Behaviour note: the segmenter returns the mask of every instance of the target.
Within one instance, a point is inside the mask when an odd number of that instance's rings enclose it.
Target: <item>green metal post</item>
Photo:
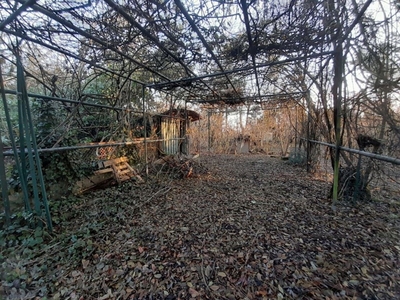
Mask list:
[[[43,205],[45,212],[46,220],[49,231],[53,229],[45,186],[41,167],[41,163],[38,151],[37,145],[32,119],[26,88],[23,66],[19,57],[17,57],[17,75],[20,74],[19,78],[20,82],[20,90],[22,94],[23,106],[24,110],[23,112],[27,138],[28,138],[27,149],[28,147],[28,154],[31,172],[35,201],[35,209],[38,216],[41,217],[42,213],[41,205]],[[40,201],[39,195],[37,187],[38,183],[40,184],[42,201]],[[35,161],[32,159],[35,158]]]
[[[210,117],[211,119],[211,112],[209,109],[207,112],[207,122],[208,120],[207,124],[208,140],[208,152],[212,151],[211,150],[211,122]]]
[[[25,140],[28,153],[27,152],[30,179],[32,187],[34,199],[34,204],[36,215],[40,218],[42,214],[41,210],[41,206],[38,192],[36,175],[36,171],[35,164],[33,158],[33,152],[31,140],[32,140],[31,131],[30,133],[27,115],[27,107],[29,105],[25,88],[24,75],[22,65],[19,57],[17,55],[17,87],[20,109],[20,129],[23,134],[21,134],[20,138]],[[24,151],[20,153],[25,160],[25,155]],[[28,184],[28,178],[27,173],[25,179]],[[21,150],[26,148],[21,145]],[[42,225],[39,221],[40,226]]]
[[[20,157],[18,154],[18,152],[15,140],[16,140],[14,135],[7,101],[5,93],[4,84],[2,73],[1,64],[0,65],[0,85],[1,91],[4,110],[9,134],[9,138],[10,138],[15,161],[20,178],[21,178],[23,173],[22,170],[22,165],[20,161]],[[31,212],[27,188],[25,180],[21,180],[21,186],[23,193],[26,211]]]
[[[183,129],[183,136],[181,137],[185,138],[184,142],[183,142],[185,146],[184,149],[185,153],[183,154],[189,155],[190,153],[190,139],[187,133],[189,128],[190,124],[188,117],[187,106],[187,102],[185,99],[185,119],[183,123],[184,128]]]
[[[20,148],[19,156],[21,168],[20,167],[19,177],[24,198],[25,208],[28,212],[32,213],[30,202],[28,190],[28,182],[27,180],[28,176],[27,171],[27,167],[25,149],[25,132],[23,122],[24,124],[23,117],[23,111],[22,94],[17,92],[18,106],[18,114],[19,130],[18,135],[19,133],[19,150]]]
[[[44,181],[43,174],[41,166],[41,162],[40,157],[38,152],[38,148],[36,138],[33,127],[32,116],[28,100],[28,96],[26,99],[27,103],[27,113],[28,121],[30,125],[29,129],[31,134],[33,150],[36,163],[37,173],[41,190],[42,202],[45,212],[47,226],[50,232],[53,230],[52,222],[49,208],[47,194]],[[25,87],[26,89],[26,85],[24,85]]]
[[[4,209],[6,221],[6,225],[9,226],[11,223],[11,215],[10,204],[8,196],[8,186],[6,176],[5,164],[3,152],[3,143],[1,137],[1,130],[0,132],[0,179],[2,194],[3,201],[4,205]]]
[[[149,174],[148,163],[148,157],[147,138],[147,123],[146,114],[145,91],[145,87],[143,84],[142,89],[142,107],[143,113],[144,131],[144,141],[145,159],[145,164],[146,176],[150,175]]]

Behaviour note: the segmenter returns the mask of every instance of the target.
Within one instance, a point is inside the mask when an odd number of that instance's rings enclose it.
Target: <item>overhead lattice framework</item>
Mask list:
[[[264,108],[271,104],[299,99],[309,92],[312,85],[316,88],[318,97],[323,98],[325,112],[333,108],[333,121],[329,122],[329,114],[325,113],[330,134],[334,131],[335,146],[333,200],[337,202],[340,154],[342,134],[341,123],[343,98],[345,86],[343,79],[348,70],[345,57],[355,55],[351,44],[360,41],[368,45],[369,34],[364,30],[370,26],[368,17],[362,18],[373,0],[336,1],[296,0],[55,0],[2,0],[0,4],[0,67],[5,60],[10,65],[18,65],[17,77],[21,83],[25,77],[32,77],[44,87],[44,94],[65,103],[82,104],[83,99],[106,100],[104,104],[88,103],[84,104],[121,111],[130,125],[130,113],[142,113],[144,121],[146,113],[146,88],[152,88],[154,98],[148,97],[148,103],[159,95],[158,91],[169,94],[172,108],[173,98],[187,102],[235,105],[255,103]],[[83,77],[76,76],[74,80],[81,89],[72,89],[72,98],[57,94],[57,69],[47,69],[39,61],[60,66],[64,73],[81,72],[89,75],[83,88],[80,81]],[[104,74],[116,82],[118,92],[107,95],[86,93],[85,88],[93,79]],[[25,127],[32,131],[32,121],[25,117],[31,113],[18,110],[23,113],[19,123],[30,121]],[[27,68],[23,69],[21,58],[25,65],[33,64],[41,75],[36,77]],[[22,95],[27,99],[36,93],[26,93],[25,84],[17,92],[19,99]],[[7,111],[5,92],[14,93],[2,87],[2,100]],[[309,112],[314,104],[310,96],[305,101]],[[147,133],[144,129],[145,156],[147,161]],[[372,30],[371,35],[379,36],[378,31]],[[11,125],[7,124],[11,138],[12,134]],[[65,109],[73,116],[70,106]],[[33,133],[27,132],[27,136],[35,137]],[[18,152],[13,144],[14,155]]]
[[[19,0],[15,1],[1,1],[1,28],[3,40],[13,40],[17,37],[32,45],[48,48],[52,51],[83,62],[93,70],[99,70],[148,87],[168,92],[179,88],[192,101],[235,104],[250,101],[264,101],[264,94],[306,92],[291,86],[297,70],[301,70],[301,65],[313,61],[321,63],[333,54],[332,33],[323,3],[296,0],[273,2],[239,0],[235,1],[207,0],[194,1],[168,0],[103,0],[99,1],[81,0],[47,0],[31,1]],[[281,66],[298,66],[283,70]]]

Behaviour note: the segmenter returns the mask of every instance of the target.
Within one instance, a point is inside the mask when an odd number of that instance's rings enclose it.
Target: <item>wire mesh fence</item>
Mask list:
[[[339,195],[342,199],[357,200],[367,200],[381,199],[388,200],[400,203],[400,199],[398,195],[400,195],[400,162],[398,158],[345,147],[341,147],[342,154],[340,159],[339,182],[340,189]],[[308,157],[308,164],[312,164],[311,168],[320,179],[333,181],[333,165],[330,151],[335,151],[335,145],[323,142],[315,141],[309,141],[314,145],[313,153],[309,153],[314,157]],[[365,196],[361,195],[366,192]]]

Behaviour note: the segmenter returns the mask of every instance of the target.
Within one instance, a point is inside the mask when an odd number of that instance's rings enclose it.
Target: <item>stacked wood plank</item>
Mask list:
[[[98,162],[99,170],[95,171],[95,175],[107,173],[113,173],[114,177],[118,183],[128,180],[132,178],[136,178],[140,182],[144,181],[136,171],[136,170],[131,167],[128,162],[128,157],[121,157],[119,158],[113,159],[105,161]]]
[[[138,182],[144,182],[144,181],[137,171],[129,165],[127,157],[122,157],[118,158],[104,161],[99,161],[98,166],[99,170],[95,171],[93,176],[88,177],[83,179],[76,183],[74,190],[74,194],[81,194],[97,188],[104,188],[113,184],[117,183],[121,183],[130,179],[134,179]]]

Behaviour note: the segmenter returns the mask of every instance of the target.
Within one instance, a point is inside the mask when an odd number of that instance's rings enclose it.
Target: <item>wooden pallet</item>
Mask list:
[[[94,172],[94,174],[81,180],[76,183],[73,189],[74,194],[82,194],[97,188],[104,188],[113,184],[116,182],[120,183],[129,179],[134,178],[139,182],[144,182],[144,181],[137,172],[137,171],[130,166],[126,157],[122,157],[112,160],[102,161],[98,163],[99,170]]]
[[[134,169],[129,165],[127,157],[120,157],[112,160],[102,161],[98,162],[99,171],[94,171],[96,175],[112,172],[114,177],[118,183],[128,180],[135,177],[139,182],[145,182],[140,176],[135,169]]]

